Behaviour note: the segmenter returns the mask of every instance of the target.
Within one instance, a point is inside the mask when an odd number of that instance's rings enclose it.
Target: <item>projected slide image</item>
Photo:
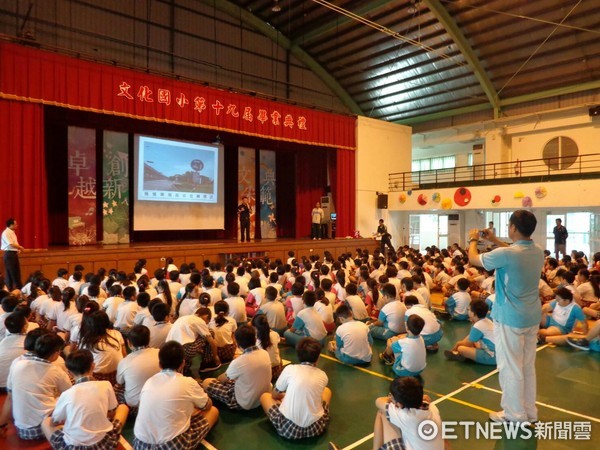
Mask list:
[[[218,147],[177,141],[145,137],[139,137],[138,199],[152,201],[217,203],[218,173]]]

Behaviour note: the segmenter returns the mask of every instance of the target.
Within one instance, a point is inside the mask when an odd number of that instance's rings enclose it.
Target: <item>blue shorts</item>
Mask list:
[[[364,365],[369,363],[371,361],[365,361],[349,356],[345,354],[338,348],[336,348],[335,354],[336,358],[342,362],[352,365]]]
[[[370,335],[375,339],[387,341],[390,338],[398,335],[399,333],[394,332],[388,328],[381,326],[373,326],[371,327],[370,328]]]
[[[488,352],[482,349],[476,349],[475,362],[479,364],[488,365],[497,365],[495,356],[491,356]]]
[[[589,342],[589,345],[590,351],[600,352],[600,338],[598,337],[596,337]]]
[[[461,314],[455,313],[453,314],[452,315],[452,319],[458,321],[468,321],[469,319],[469,318],[468,314]]]
[[[557,323],[551,316],[546,316],[545,328],[553,327],[557,327],[563,335],[569,334],[569,330],[564,326]]]
[[[408,376],[417,377],[421,374],[422,370],[417,372],[413,372],[406,369],[402,366],[402,355],[400,354],[396,354],[396,359],[392,368],[394,373],[399,377],[406,377]]]
[[[437,332],[427,335],[420,335],[423,339],[426,346],[428,347],[433,345],[440,341],[443,336],[443,331],[441,327]]]

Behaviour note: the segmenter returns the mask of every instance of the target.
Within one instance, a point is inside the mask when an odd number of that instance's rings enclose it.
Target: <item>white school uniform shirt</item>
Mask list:
[[[195,298],[186,298],[182,300],[181,299],[181,303],[179,311],[179,317],[183,316],[190,315],[194,314],[196,310],[200,307],[199,299]]]
[[[425,324],[420,334],[421,336],[434,334],[440,330],[441,326],[436,317],[435,314],[426,307],[422,305],[418,304],[419,305],[414,305],[410,308],[408,308],[405,314],[405,321],[412,315],[417,315],[424,319]]]
[[[406,331],[405,326],[405,314],[407,310],[406,306],[400,300],[395,300],[388,303],[381,308],[378,318],[379,321],[383,322],[383,326],[395,333],[403,333]]]
[[[58,395],[72,386],[67,374],[59,367],[49,362],[37,359],[24,358],[15,362],[10,371],[7,382],[7,390],[11,391],[12,399],[12,412],[14,420],[16,426],[22,429],[30,428],[39,426],[45,417],[49,415],[55,406]]]
[[[288,306],[287,304],[289,301],[289,306],[291,306],[292,310],[292,318],[296,318],[298,313],[303,309],[304,309],[304,304],[302,300],[301,296],[297,296],[293,295],[289,297],[288,297],[286,301],[286,306]]]
[[[52,417],[54,422],[64,422],[63,437],[66,444],[76,446],[91,446],[101,441],[107,433],[113,429],[113,424],[107,417],[108,411],[115,409],[118,405],[112,385],[107,381],[91,381],[79,382],[66,391],[62,393],[57,402]]]
[[[352,312],[354,319],[359,320],[364,320],[370,318],[366,308],[365,304],[361,298],[357,295],[348,295],[345,300],[350,308]]]
[[[53,302],[53,301],[49,296],[45,294],[43,294],[39,295],[34,299],[30,305],[30,307],[33,312],[37,312],[38,314],[43,315],[45,314],[45,306],[46,302]]]
[[[168,283],[169,289],[171,293],[172,298],[175,299],[180,289],[184,288],[184,286],[180,283],[176,281],[175,282],[168,280]]]
[[[449,298],[455,300],[455,314],[468,315],[469,306],[471,302],[471,298],[468,292],[464,291],[457,291]]]
[[[425,283],[428,289],[431,290],[434,286],[433,280],[430,274],[424,271],[422,273],[425,280]]]
[[[277,381],[275,388],[280,392],[285,392],[285,395],[279,407],[279,411],[288,419],[300,427],[307,427],[321,418],[324,414],[324,410],[322,402],[322,395],[324,390],[328,383],[328,378],[325,372],[311,364],[297,364],[286,366]]]
[[[0,315],[0,342],[3,340],[6,334],[5,321],[6,317],[12,313],[9,312],[5,312]]]
[[[371,361],[372,355],[372,347],[371,349],[372,339],[369,333],[369,328],[365,323],[354,320],[353,320],[340,324],[336,331],[336,342],[338,345],[340,340],[343,344],[340,349],[343,354],[356,359],[367,362]]]
[[[593,286],[592,288],[591,282],[587,281],[587,282],[581,284],[577,286],[577,290],[580,296],[581,301],[588,302],[598,302],[599,298],[595,296]]]
[[[223,296],[222,292],[219,288],[213,287],[211,288],[202,288],[202,292],[206,292],[210,295],[211,299],[210,305],[212,306],[219,301],[223,300]]]
[[[249,279],[244,276],[240,277],[236,276],[234,281],[239,285],[239,296],[243,296],[248,294],[248,280]]]
[[[210,336],[210,331],[207,323],[201,318],[195,315],[191,315],[187,316],[179,317],[173,324],[167,336],[166,341],[170,341],[173,340],[178,342],[182,345],[194,342],[199,336]]]
[[[416,290],[413,289],[413,290],[405,292],[404,294],[404,298],[407,296],[411,295],[416,297],[421,305],[428,306],[427,302],[423,296]]]
[[[258,312],[265,315],[269,324],[270,328],[279,330],[287,328],[287,321],[285,311],[285,307],[282,303],[277,300],[273,301],[267,301],[262,304]]]
[[[205,408],[209,399],[199,383],[191,377],[185,377],[180,373],[170,370],[163,370],[149,379],[144,385],[140,397],[140,404],[134,428],[134,437],[147,444],[155,445],[170,441],[187,430],[190,426],[190,419],[195,408]]]
[[[24,346],[24,341],[27,333],[17,333],[13,334],[7,331],[5,338],[0,343],[0,387],[4,388],[6,387],[11,363],[20,356],[26,353]]]
[[[121,297],[109,297],[103,302],[102,307],[105,311],[108,316],[111,323],[114,323],[119,305],[123,303],[125,299]]]
[[[303,331],[306,336],[309,336],[319,341],[323,340],[327,335],[327,331],[320,316],[313,307],[307,307],[299,312],[293,323],[292,327],[299,331]]]
[[[264,302],[265,296],[265,288],[261,287],[253,289],[248,294],[252,294],[255,300],[257,306],[259,306]]]
[[[119,362],[117,370],[116,380],[118,384],[125,386],[125,400],[128,406],[138,406],[141,392],[146,381],[161,370],[158,357],[159,349],[148,347],[135,350]]]
[[[431,308],[431,296],[430,291],[427,287],[423,286],[422,286],[418,288],[417,288],[415,292],[419,294],[424,300],[425,301],[425,305],[427,308]]]
[[[138,310],[134,318],[133,323],[135,325],[142,325],[144,320],[149,317],[151,317],[150,311],[149,311],[148,307],[140,308],[139,309],[139,304],[138,306]]]
[[[123,329],[127,329],[133,327],[135,317],[140,309],[140,308],[136,301],[128,300],[118,306],[114,324],[115,328]]]
[[[61,277],[58,277],[52,281],[52,286],[57,286],[61,291],[62,292],[67,286],[68,288],[68,280],[65,279]]]
[[[395,355],[401,354],[401,359],[397,365],[394,366],[399,369],[402,368],[414,373],[418,373],[425,369],[426,365],[426,351],[424,342],[422,336],[407,336],[406,338],[402,338],[392,343],[391,349]]]
[[[126,345],[121,334],[118,330],[110,329],[106,331],[113,339],[109,339],[110,345],[103,341],[100,342],[97,349],[89,348],[93,355],[95,367],[93,372],[97,373],[108,374],[116,371],[118,364],[123,358],[122,348]]]
[[[281,360],[280,353],[278,345],[282,339],[276,331],[270,330],[269,337],[272,344],[268,349],[264,349],[261,342],[257,337],[256,345],[260,348],[266,350],[269,355],[271,362],[271,366],[275,367],[280,365],[282,361]]]
[[[326,305],[320,301],[317,301],[314,306],[314,308],[320,316],[324,323],[324,324],[328,325],[334,322],[334,318],[333,311],[332,302]]]
[[[389,403],[387,407],[387,416],[390,422],[401,430],[403,439],[407,450],[444,450],[444,444],[441,432],[437,434],[435,438],[431,440],[424,440],[420,438],[418,434],[419,424],[426,420],[433,421],[437,426],[438,431],[442,429],[441,417],[436,406],[430,404],[428,410],[417,409],[413,408],[402,408],[396,407],[394,403]]]
[[[247,410],[255,408],[260,405],[260,396],[264,393],[270,392],[271,388],[271,360],[268,352],[257,347],[251,347],[244,350],[244,353],[231,362],[226,372],[228,378],[235,381],[235,399],[242,408]]]
[[[231,317],[238,323],[247,322],[247,316],[244,299],[240,297],[229,297],[225,299],[229,306],[229,317]]]
[[[148,317],[144,319],[142,324],[147,327],[150,331],[150,339],[149,346],[153,348],[160,348],[166,341],[166,339],[172,326],[172,323],[166,321],[160,322],[156,322],[153,317]]]
[[[343,287],[338,283],[336,283],[333,287],[332,289],[336,291],[336,295],[337,299],[341,302],[345,301],[346,297],[346,291],[344,287]]]
[[[235,343],[232,335],[237,329],[237,324],[235,320],[231,317],[224,317],[228,321],[219,327],[216,324],[213,318],[209,324],[209,328],[214,332],[214,336],[216,343],[218,347],[223,347]]]
[[[69,326],[70,326],[71,317],[78,314],[76,306],[74,302],[70,302],[68,309],[65,311],[64,305],[61,301],[60,304],[56,303],[52,319],[56,321],[56,325],[59,330],[66,331],[70,330]]]

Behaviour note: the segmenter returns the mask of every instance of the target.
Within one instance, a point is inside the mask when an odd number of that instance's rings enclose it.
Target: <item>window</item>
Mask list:
[[[424,214],[419,214],[417,215],[410,215],[409,220],[410,226],[409,245],[413,248],[417,248],[422,251],[428,246],[435,245],[442,249],[448,246],[448,215]]]
[[[486,212],[486,221],[485,226],[487,229],[488,223],[493,221],[496,232],[496,236],[502,239],[508,239],[508,230],[509,220],[512,213],[511,211],[502,211],[500,212]]]
[[[567,229],[569,235],[567,239],[566,251],[568,255],[574,250],[583,251],[589,260],[590,257],[590,233],[593,228],[593,223],[594,217],[591,213],[585,212],[574,212],[563,214],[550,214],[546,216],[547,224],[546,232],[547,236],[547,241],[546,248],[551,251],[554,257],[554,237],[553,230],[556,225],[556,219],[561,219],[563,224]]]
[[[443,169],[454,168],[456,165],[456,158],[453,154],[448,156],[434,157],[430,158],[418,159],[412,161],[412,172],[422,171]]]

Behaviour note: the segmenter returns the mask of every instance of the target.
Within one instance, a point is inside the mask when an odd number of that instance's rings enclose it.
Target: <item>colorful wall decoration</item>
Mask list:
[[[108,131],[104,131],[103,148],[103,201],[102,205],[103,225],[103,244],[129,243],[129,183],[128,134]]]
[[[248,196],[251,210],[250,222],[251,220],[250,231],[251,238],[255,238],[255,222],[256,200],[255,190],[256,180],[256,150],[249,148],[239,147],[238,152],[238,204],[242,204],[242,197]],[[237,223],[238,227],[238,238],[241,238],[240,234],[239,219]]]
[[[259,174],[260,188],[260,195],[259,199],[260,213],[261,239],[277,238],[276,203],[276,157],[274,151],[260,150],[259,156],[260,170]]]
[[[85,245],[97,243],[96,231],[96,134],[96,130],[76,127],[68,127],[68,213],[69,245]]]

